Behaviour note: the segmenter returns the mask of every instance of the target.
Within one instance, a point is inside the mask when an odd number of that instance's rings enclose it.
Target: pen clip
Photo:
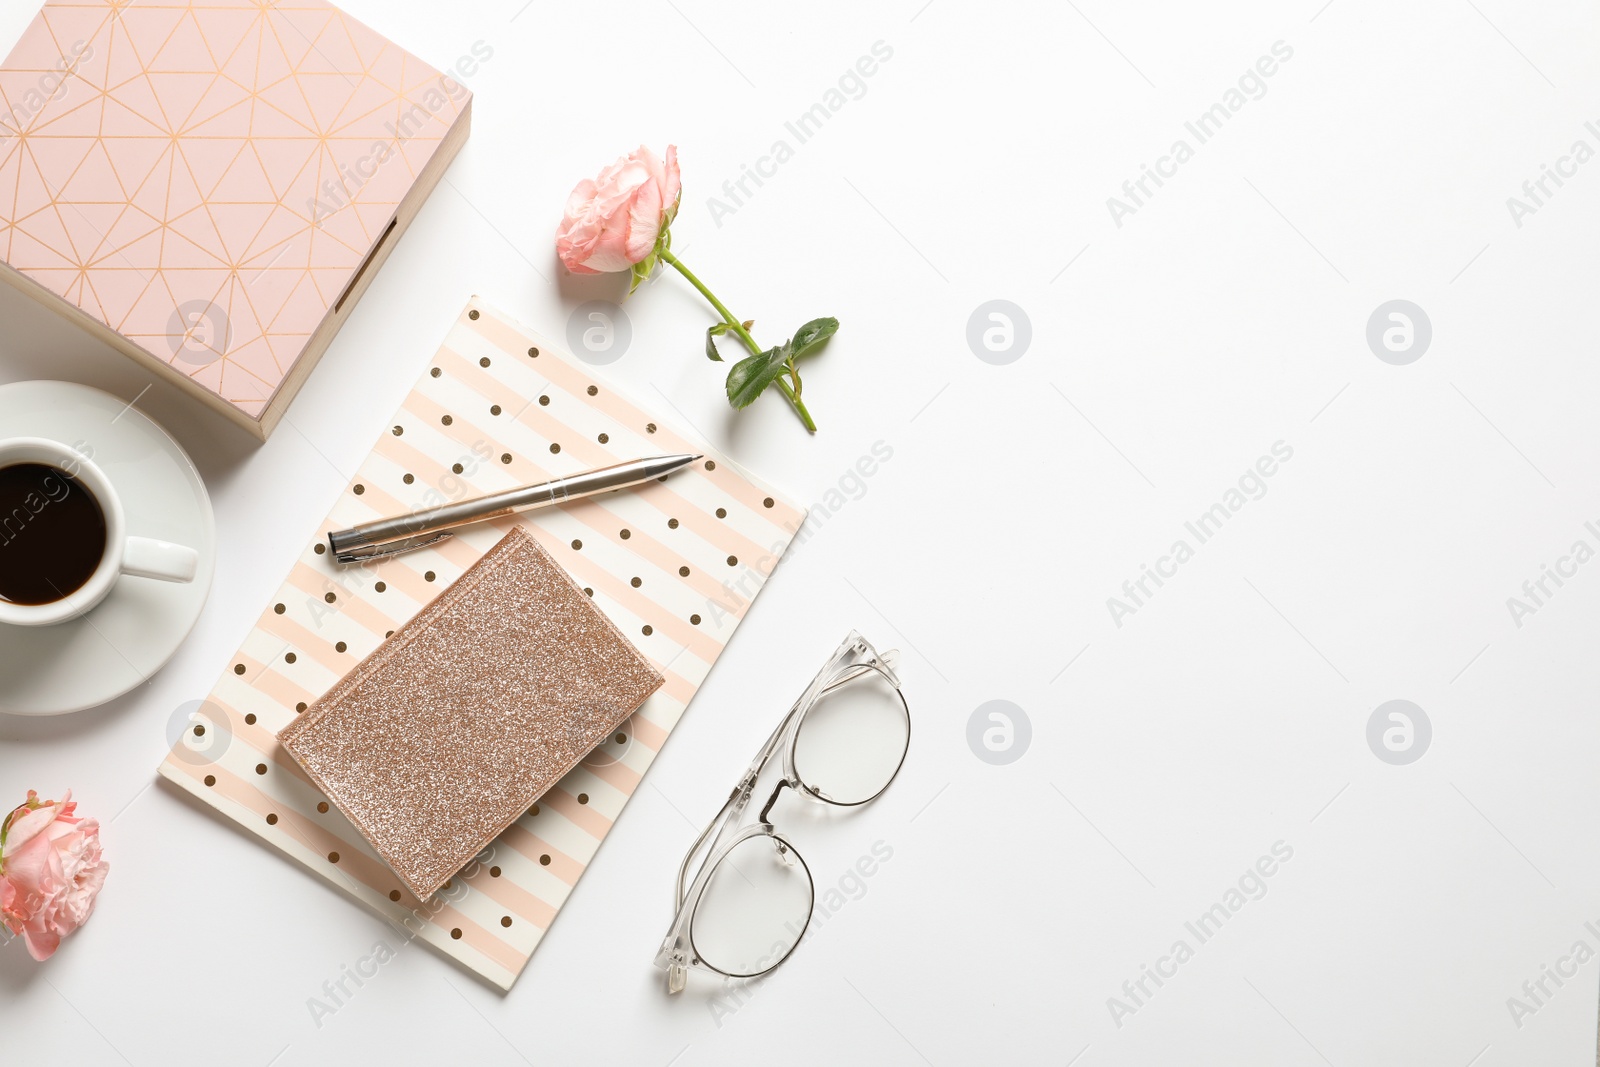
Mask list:
[[[335,554],[337,562],[344,564],[364,562],[393,556],[437,544],[451,537],[452,533],[448,531],[432,534],[421,535],[354,549]]]

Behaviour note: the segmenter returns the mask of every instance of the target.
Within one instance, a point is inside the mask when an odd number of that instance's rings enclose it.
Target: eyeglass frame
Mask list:
[[[687,852],[678,871],[673,922],[653,962],[666,971],[669,995],[685,989],[689,967],[703,967],[727,978],[744,979],[767,975],[787,960],[803,941],[815,912],[815,882],[801,853],[771,822],[770,813],[785,787],[817,801],[839,807],[860,807],[881,797],[899,775],[910,749],[911,713],[894,667],[899,655],[894,649],[880,655],[870,642],[852,630],[788,711],[714,817]],[[780,853],[792,854],[807,878],[811,902],[805,923],[783,956],[762,969],[748,973],[727,972],[702,958],[693,941],[693,924],[712,876],[732,851],[747,841],[763,835],[773,838]],[[899,702],[906,728],[904,746],[893,772],[876,792],[860,801],[835,800],[801,779],[795,765],[795,751],[804,722],[823,697],[869,672],[875,672],[891,685]],[[783,773],[755,822],[739,830],[739,823],[753,795],[758,778],[781,746],[784,750]],[[689,866],[710,838],[710,844],[695,878],[685,887]]]

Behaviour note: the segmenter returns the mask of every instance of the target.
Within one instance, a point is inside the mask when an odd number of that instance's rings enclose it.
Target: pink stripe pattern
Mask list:
[[[619,394],[577,360],[473,297],[352,482],[343,492],[226,668],[210,697],[159,768],[161,774],[361,903],[504,990],[511,987],[797,530],[806,512],[708,446]],[[415,900],[352,827],[279,749],[274,735],[496,543],[514,521],[523,523],[668,681],[622,729],[567,776],[432,900]],[[623,494],[465,529],[441,545],[365,566],[339,567],[325,548],[325,531],[626,459],[679,451],[704,452],[705,459],[669,480]]]

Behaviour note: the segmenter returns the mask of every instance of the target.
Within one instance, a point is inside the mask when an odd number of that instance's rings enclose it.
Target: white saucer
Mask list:
[[[107,598],[86,616],[51,627],[0,626],[0,712],[21,715],[55,715],[98,706],[131,690],[163,668],[192,630],[209,593],[216,556],[215,520],[204,484],[188,456],[159,426],[124,401],[86,386],[52,381],[33,381],[0,386],[0,435],[45,437],[83,448],[115,486],[126,507],[129,533],[188,545],[200,554],[196,580],[186,585],[123,576]]]

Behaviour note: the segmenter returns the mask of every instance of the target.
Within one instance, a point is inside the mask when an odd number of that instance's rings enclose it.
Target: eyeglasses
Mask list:
[[[818,801],[843,807],[858,807],[882,796],[899,772],[909,748],[910,713],[894,669],[898,655],[894,650],[880,656],[870,643],[853,631],[818,673],[764,745],[719,812],[684,857],[676,884],[676,914],[654,962],[667,972],[668,993],[683,991],[689,967],[702,967],[730,978],[754,978],[781,966],[802,940],[811,919],[815,890],[808,866],[790,841],[777,831],[769,815],[785,787]],[[782,748],[783,774],[753,825],[739,827],[762,771]],[[704,848],[704,857],[691,881],[689,868]]]

